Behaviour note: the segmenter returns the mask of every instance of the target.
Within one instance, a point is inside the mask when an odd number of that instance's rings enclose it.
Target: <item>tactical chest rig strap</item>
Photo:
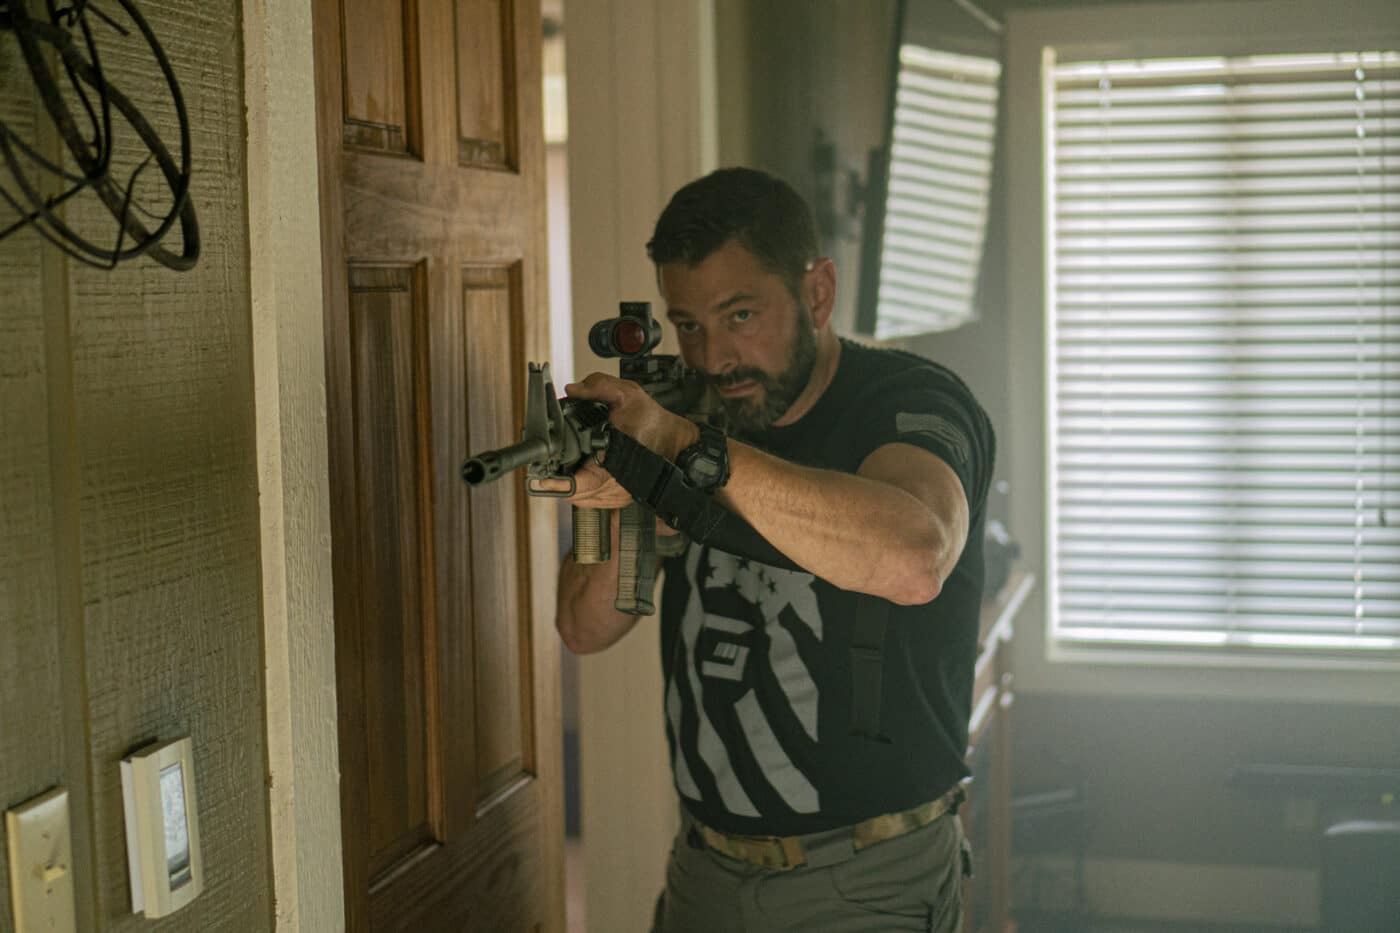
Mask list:
[[[710,496],[689,486],[677,466],[616,429],[611,431],[603,467],[637,500],[646,504],[674,528],[699,542],[770,566],[790,570],[802,569],[770,544],[744,520],[715,501]],[[872,605],[870,614],[858,620],[852,628],[851,665],[851,734],[884,744],[891,741],[880,733],[882,702],[884,645],[889,616],[889,604],[879,600]]]

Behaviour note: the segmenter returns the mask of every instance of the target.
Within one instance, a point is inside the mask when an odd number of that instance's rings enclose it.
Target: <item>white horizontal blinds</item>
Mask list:
[[[1053,65],[1053,285],[1052,542],[1057,570],[1053,631],[1061,643],[1119,643],[1400,656],[1400,144],[1400,54],[1388,52],[1121,62],[1072,62]]]
[[[993,59],[950,53],[907,44],[901,46],[880,273],[875,337],[887,338],[947,329],[970,320],[984,238],[995,129],[1000,63]]]

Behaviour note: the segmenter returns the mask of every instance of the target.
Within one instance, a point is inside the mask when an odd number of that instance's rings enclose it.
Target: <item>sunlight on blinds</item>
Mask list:
[[[875,337],[882,339],[948,329],[971,319],[985,234],[995,131],[1000,63],[996,60],[905,45],[901,47],[880,272]]]
[[[1060,644],[1145,645],[1400,657],[1400,326],[1395,307],[1400,291],[1400,52],[1050,63],[1048,141],[1051,198],[1051,468],[1052,627]]]

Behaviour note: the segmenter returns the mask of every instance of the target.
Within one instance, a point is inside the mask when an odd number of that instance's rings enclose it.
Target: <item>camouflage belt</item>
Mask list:
[[[955,811],[964,798],[963,788],[960,784],[939,798],[896,813],[879,815],[852,826],[807,836],[745,836],[726,834],[697,822],[695,826],[708,847],[726,856],[768,869],[782,871],[799,867],[809,862],[808,847],[816,840],[827,842],[835,838],[849,841],[852,854],[877,843],[891,839],[928,825],[946,813]]]

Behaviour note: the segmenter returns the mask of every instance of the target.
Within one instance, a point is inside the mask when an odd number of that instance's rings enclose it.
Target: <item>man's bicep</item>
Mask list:
[[[940,562],[941,576],[946,577],[961,555],[969,530],[969,506],[962,482],[951,466],[940,457],[920,447],[900,442],[883,444],[866,457],[858,471],[859,476],[894,486],[908,493],[930,510],[946,538]]]

